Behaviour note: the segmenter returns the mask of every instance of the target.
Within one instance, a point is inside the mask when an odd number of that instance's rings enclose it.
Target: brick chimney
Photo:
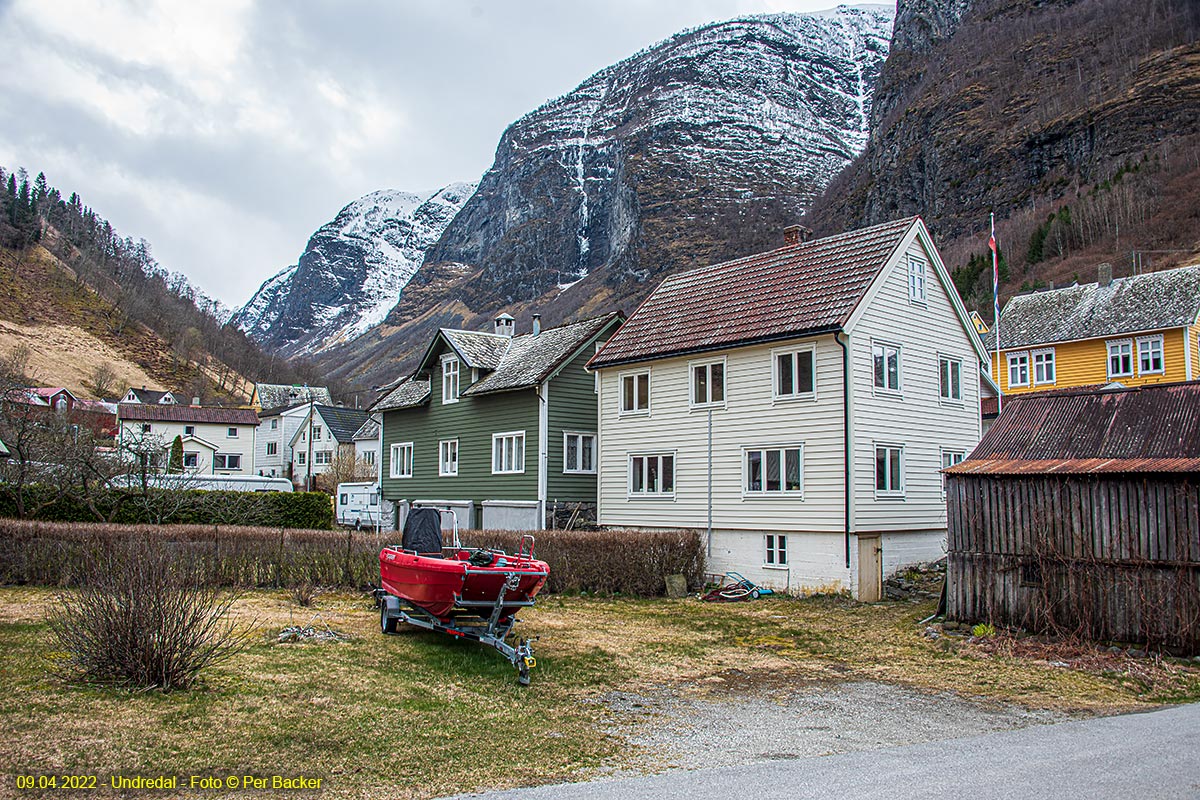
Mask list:
[[[785,227],[783,231],[785,246],[807,243],[812,233],[811,229],[801,225],[796,224]]]
[[[1113,268],[1111,263],[1105,262],[1098,265],[1098,282],[1101,287],[1107,287],[1111,284],[1113,277]]]

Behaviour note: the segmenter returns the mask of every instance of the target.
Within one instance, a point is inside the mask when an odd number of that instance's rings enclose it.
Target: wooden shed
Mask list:
[[[1013,625],[1027,629],[1126,642],[1142,642],[1193,653],[1200,652],[1200,382],[1028,395],[1005,400],[1003,412],[965,462],[946,469],[948,512],[947,614],[950,619]]]

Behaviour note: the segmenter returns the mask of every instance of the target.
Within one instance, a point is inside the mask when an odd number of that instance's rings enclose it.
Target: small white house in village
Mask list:
[[[598,521],[605,526],[636,528],[695,528],[707,532],[710,571],[737,570],[754,581],[786,591],[849,590],[863,600],[879,598],[883,576],[906,564],[944,557],[947,522],[942,467],[961,461],[980,439],[980,370],[987,356],[922,220],[910,218],[813,241],[801,241],[799,227],[786,232],[787,245],[773,251],[668,277],[589,363],[599,375],[599,462]]]
[[[175,404],[122,403],[117,406],[118,431],[118,446],[122,453],[138,453],[159,466],[166,466],[175,436],[180,436],[183,444],[183,467],[186,472],[204,474],[255,475],[254,455],[258,418],[252,409],[187,406]]]
[[[267,409],[258,413],[260,423],[256,446],[255,464],[257,474],[270,477],[291,477],[291,467],[293,459],[291,440],[308,414],[309,404],[305,403],[289,407]]]
[[[368,418],[354,434],[353,439],[356,457],[364,464],[370,467],[372,473],[378,477],[381,430],[379,414]]]
[[[293,454],[292,481],[308,487],[309,475],[316,476],[328,472],[339,453],[354,454],[356,450],[354,436],[368,419],[366,411],[331,405],[312,404],[304,407],[305,412],[289,442]]]

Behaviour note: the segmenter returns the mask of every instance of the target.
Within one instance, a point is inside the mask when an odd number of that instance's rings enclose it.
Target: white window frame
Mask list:
[[[941,448],[941,468],[944,470],[965,460],[965,451]],[[943,471],[941,474],[941,488],[943,500],[946,498],[947,488],[946,475]]]
[[[800,346],[772,349],[771,354],[771,379],[772,397],[774,402],[807,401],[815,400],[816,394],[817,370],[816,349],[814,343]],[[792,366],[792,393],[780,393],[780,383],[781,379],[779,366],[780,358],[786,356],[791,356]],[[811,361],[812,388],[806,391],[802,391],[799,383],[800,377],[799,362],[801,354],[808,354]]]
[[[390,449],[389,477],[395,479],[405,479],[413,477],[414,442],[404,442],[391,444]]]
[[[928,265],[920,259],[915,257],[908,257],[908,279],[909,299],[911,303],[923,305],[927,303],[928,285]]]
[[[1030,377],[1033,385],[1056,385],[1057,373],[1056,354],[1054,348],[1042,348],[1030,352]],[[1043,357],[1041,367],[1049,366],[1049,376],[1038,377],[1039,357]]]
[[[769,498],[788,497],[802,500],[804,492],[804,444],[799,442],[784,444],[775,444],[759,446],[743,446],[742,451],[742,493],[744,498]],[[780,480],[781,488],[776,490],[766,489],[765,466],[768,452],[780,452],[780,465],[781,473]],[[786,452],[790,450],[797,450],[799,461],[799,489],[789,489],[784,486],[786,471]],[[760,489],[751,489],[749,485],[750,472],[749,465],[749,457],[751,453],[760,453],[764,472],[764,478]]]
[[[362,458],[365,463],[373,467],[375,463],[375,450],[366,450],[362,452]]]
[[[1032,367],[1029,351],[1016,351],[1005,354],[1008,373],[1008,387],[1027,387],[1031,385],[1032,377]],[[1013,381],[1013,373],[1014,367],[1020,368],[1020,362],[1023,362],[1024,374],[1024,381]]]
[[[439,477],[457,477],[458,471],[460,454],[459,449],[459,438],[439,440],[438,452]]]
[[[183,455],[182,464],[183,468],[198,468],[199,464],[199,451],[185,451]]]
[[[275,431],[278,427],[278,423],[280,421],[276,418],[275,418],[271,420],[271,429]]]
[[[1137,365],[1138,375],[1160,375],[1165,373],[1165,363],[1164,342],[1162,334],[1139,337],[1137,340]],[[1143,347],[1157,344],[1157,354],[1159,365],[1157,369],[1143,369]],[[1149,355],[1154,356],[1153,351]]]
[[[266,442],[265,445],[265,454],[269,456],[278,455],[278,443],[274,442]]]
[[[195,436],[195,425],[184,425],[184,436]]]
[[[705,409],[710,408],[725,408],[728,391],[728,375],[726,367],[726,359],[722,357],[717,359],[691,361],[688,364],[689,398],[691,408]],[[696,371],[702,369],[706,372],[706,385],[710,399],[712,395],[712,370],[713,366],[719,366],[722,374],[722,397],[718,400],[696,398]]]
[[[592,432],[564,431],[563,436],[563,474],[597,474],[596,464],[598,451],[596,433]],[[591,469],[584,469],[582,465],[583,443],[584,439],[591,439]],[[576,451],[578,463],[578,467],[568,463],[569,442],[570,438],[577,438]]]
[[[871,340],[871,369],[873,392],[878,394],[898,396],[902,394],[904,385],[903,346],[887,341]],[[887,359],[889,351],[894,351],[896,355],[896,387],[887,386]],[[881,349],[884,361],[883,377],[884,385],[876,384],[876,376],[874,367],[877,349]]]
[[[322,440],[323,436],[322,429],[318,424],[313,427],[313,440],[318,441]]]
[[[938,354],[938,371],[939,397],[941,402],[959,405],[963,404],[963,384],[962,380],[963,368],[963,359],[953,356]],[[945,365],[945,374],[949,385],[943,385],[943,365]],[[955,377],[954,370],[955,365],[957,369],[957,381],[950,380]]]
[[[333,452],[329,450],[316,450],[313,455],[313,466],[329,466],[332,462]]]
[[[618,400],[619,416],[648,416],[651,412],[651,371],[647,369],[642,369],[622,372],[618,374]],[[644,377],[646,384],[646,406],[642,408],[637,407],[637,382],[639,377]],[[633,380],[633,396],[634,408],[626,408],[624,386],[627,379]]]
[[[230,453],[232,454],[218,453],[214,455],[214,470],[241,471],[241,454]],[[235,459],[237,463],[236,466],[229,466],[229,459]],[[218,465],[218,459],[224,459],[224,466]]]
[[[788,569],[787,538],[787,534],[776,534],[764,534],[764,560],[763,567],[767,569]]]
[[[1138,359],[1133,340],[1129,339],[1106,340],[1106,371],[1108,379],[1123,377],[1132,377],[1135,373]],[[1128,371],[1114,372],[1112,368],[1113,364],[1114,350],[1118,358],[1125,354],[1120,351],[1124,347],[1128,348],[1129,367]]]
[[[491,460],[492,474],[521,474],[525,473],[526,447],[526,435],[525,430],[492,434]],[[521,455],[519,469],[512,463],[505,469],[505,462],[510,451],[504,442],[511,438],[514,442],[513,450],[515,453],[515,441],[519,439],[521,443]],[[497,455],[500,455],[500,462],[501,468],[497,470]],[[498,443],[501,449],[498,454],[497,447]]]
[[[303,451],[297,451],[296,456],[297,464],[302,466],[306,465],[306,453]]]
[[[450,404],[459,402],[460,382],[461,377],[460,360],[455,354],[443,354],[441,358],[442,386],[442,404]]]
[[[227,438],[239,438],[239,429],[236,427],[227,427]]]
[[[674,498],[677,481],[677,470],[678,460],[677,451],[644,452],[630,453],[627,457],[627,495],[629,499],[650,498]],[[659,486],[664,485],[661,477],[664,473],[662,464],[664,458],[671,458],[671,487],[669,491],[649,491],[644,489],[640,491],[634,491],[634,465],[636,460],[642,459],[643,486],[646,486],[649,475],[649,459],[658,459]]]
[[[904,499],[906,491],[906,480],[905,476],[906,456],[904,445],[892,442],[875,442],[872,464],[872,481],[877,499]],[[879,488],[877,467],[880,449],[888,451],[887,460],[888,468],[886,472],[889,484],[892,472],[891,466],[894,462],[892,452],[898,451],[899,468],[898,470],[900,487],[888,486],[883,489]]]

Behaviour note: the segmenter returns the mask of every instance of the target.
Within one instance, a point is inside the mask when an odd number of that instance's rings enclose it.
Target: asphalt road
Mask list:
[[[734,767],[669,772],[652,776],[533,788],[463,796],[496,800],[512,798],[590,800],[700,800],[704,798],[882,798],[886,800],[927,800],[946,797],[967,800],[1013,800],[1019,798],[1059,798],[1105,800],[1200,798],[1200,703],[1145,713],[1068,722],[906,746],[820,757],[772,761]]]

